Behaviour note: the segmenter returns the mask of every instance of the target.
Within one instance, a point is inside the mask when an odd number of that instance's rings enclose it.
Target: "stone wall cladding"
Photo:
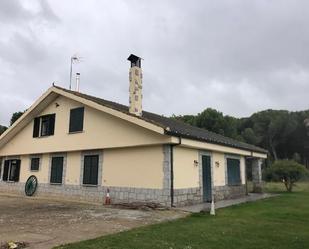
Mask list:
[[[128,187],[118,187],[96,186],[68,185],[63,185],[43,184],[39,184],[35,195],[45,197],[55,197],[68,199],[73,200],[89,201],[92,202],[103,203],[106,197],[107,189],[109,189],[112,203],[128,202],[126,203],[135,202],[154,202],[159,203],[165,206],[170,206],[170,199],[169,192],[161,189],[132,188]],[[14,183],[0,182],[0,191],[4,193],[12,193],[21,195],[25,195],[24,192],[24,187],[25,183]]]
[[[230,185],[226,185],[224,186],[214,186],[213,189],[213,193],[216,201],[227,199],[232,199],[236,198],[243,197],[246,195],[246,186],[244,185],[240,185],[234,186]]]
[[[163,189],[170,192],[171,186],[171,173],[170,169],[171,165],[171,146],[169,145],[163,145],[163,153],[164,157],[163,162]]]
[[[176,189],[174,191],[174,205],[177,207],[185,206],[190,205],[201,203],[202,203],[203,199],[202,198],[201,189],[198,187],[194,188]]]
[[[109,189],[112,203],[117,203],[124,202],[128,203],[133,202],[154,202],[166,206],[170,206],[170,191],[162,189],[151,189],[141,188],[119,187],[95,186],[69,185],[55,185],[47,183],[44,184],[40,183],[35,195],[45,197],[63,198],[72,200],[87,201],[99,203],[103,203],[106,195],[107,189]],[[203,200],[201,188],[197,187],[196,188],[174,189],[174,205],[177,207],[202,203]],[[215,201],[226,199],[230,199],[242,197],[246,195],[246,189],[245,185],[241,185],[237,186],[215,186],[214,191]],[[24,183],[0,182],[0,192],[24,195]]]

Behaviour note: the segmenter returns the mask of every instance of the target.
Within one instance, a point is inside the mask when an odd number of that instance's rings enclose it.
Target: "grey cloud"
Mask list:
[[[308,108],[307,94],[309,90],[309,34],[306,27],[309,22],[309,2],[304,0],[296,1],[237,0],[209,1],[120,1],[43,1],[34,1],[40,8],[32,9],[24,6],[22,1],[0,1],[0,35],[6,39],[0,39],[0,82],[5,82],[1,92],[0,105],[0,123],[7,123],[12,111],[23,110],[33,102],[54,81],[63,86],[68,88],[69,60],[71,55],[77,52],[85,58],[83,62],[74,66],[74,72],[81,71],[81,87],[82,91],[125,104],[128,102],[128,63],[126,59],[131,52],[143,57],[144,83],[144,99],[143,106],[148,110],[168,115],[174,114],[197,113],[208,107],[216,108],[227,114],[237,116],[246,116],[256,111],[271,108],[297,110]]]

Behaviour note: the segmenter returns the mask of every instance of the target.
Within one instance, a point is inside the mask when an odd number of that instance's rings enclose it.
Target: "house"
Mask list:
[[[49,88],[0,138],[0,191],[24,194],[25,183],[29,176],[34,175],[38,178],[37,196],[52,196],[102,202],[108,189],[113,202],[157,202],[167,206],[177,206],[238,197],[246,194],[246,174],[245,159],[250,158],[253,162],[253,180],[257,189],[261,183],[261,161],[267,157],[267,151],[258,147],[244,143],[201,129],[188,125],[176,120],[142,110],[142,82],[141,59],[132,55],[128,58],[131,63],[129,76],[130,82],[130,106],[123,105],[56,86]]]

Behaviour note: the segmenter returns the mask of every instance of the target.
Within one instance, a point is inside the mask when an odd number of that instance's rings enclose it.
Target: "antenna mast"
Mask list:
[[[74,55],[71,57],[70,64],[70,79],[69,90],[73,89],[72,88],[72,68],[74,63],[79,63],[81,61],[81,57],[76,56],[78,55]]]

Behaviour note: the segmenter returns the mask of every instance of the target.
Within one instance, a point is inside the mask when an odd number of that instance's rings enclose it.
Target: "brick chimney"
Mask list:
[[[142,115],[142,75],[141,62],[141,58],[135,55],[131,54],[128,58],[128,59],[131,63],[129,74],[129,84],[130,82],[129,89],[129,94],[130,92],[129,99],[129,112],[135,115],[140,116]]]

